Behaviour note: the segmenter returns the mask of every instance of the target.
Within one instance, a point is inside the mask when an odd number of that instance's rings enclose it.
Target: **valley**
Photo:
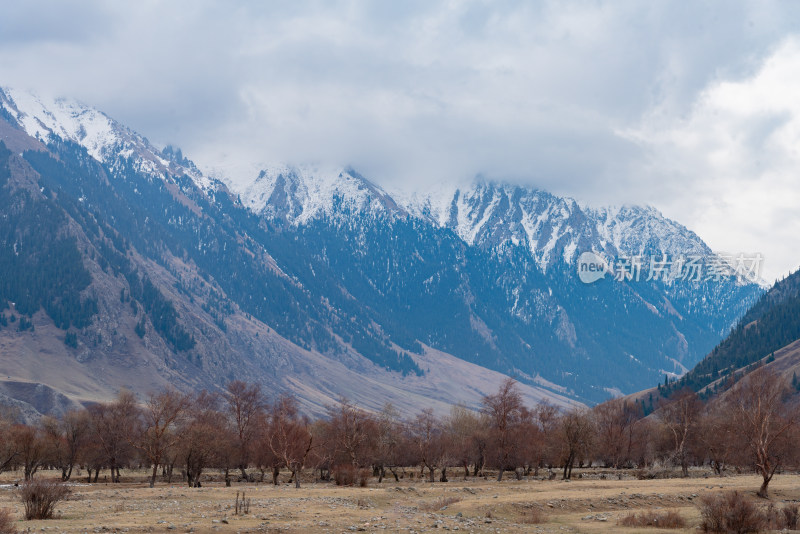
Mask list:
[[[19,527],[52,532],[263,532],[274,533],[333,532],[430,532],[453,531],[484,533],[560,532],[593,533],[696,532],[701,520],[699,504],[704,496],[732,490],[742,491],[749,499],[758,483],[757,477],[745,475],[714,477],[708,470],[696,469],[689,479],[636,480],[636,471],[578,470],[574,481],[530,479],[498,483],[481,479],[454,477],[450,483],[429,483],[405,477],[399,484],[389,480],[379,484],[373,479],[366,488],[341,488],[328,483],[314,483],[312,474],[306,472],[302,489],[283,484],[237,484],[225,488],[221,481],[204,483],[204,488],[190,489],[179,484],[160,484],[154,489],[146,488],[144,472],[124,470],[122,484],[104,484],[86,485],[76,481],[73,497],[57,506],[62,517],[47,521],[19,522]],[[645,511],[674,511],[687,520],[685,529],[628,528],[619,525],[620,518]],[[795,473],[775,477],[773,502],[779,505],[800,500]],[[0,487],[0,508],[10,507],[19,516],[20,506],[14,500],[12,487]],[[234,514],[237,491],[251,501],[249,513]],[[4,473],[1,481],[12,482],[20,473]],[[47,478],[54,474],[45,472],[41,476]]]

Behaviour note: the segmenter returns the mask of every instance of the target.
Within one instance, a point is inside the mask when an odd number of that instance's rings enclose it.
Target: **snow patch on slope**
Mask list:
[[[401,211],[395,202],[383,189],[367,180],[352,170],[339,167],[273,165],[263,169],[253,183],[239,191],[240,198],[244,206],[257,213],[284,218],[294,224],[304,224],[315,218],[326,216],[332,218],[340,215],[377,214]]]
[[[120,160],[131,158],[139,171],[165,179],[170,175],[186,174],[204,191],[216,188],[216,182],[204,175],[190,162],[185,164],[165,159],[158,150],[143,137],[112,119],[102,112],[73,100],[58,98],[49,98],[10,88],[1,88],[0,93],[0,106],[6,109],[28,135],[46,143],[50,140],[51,136],[76,143],[85,148],[90,157],[102,163],[113,165]]]

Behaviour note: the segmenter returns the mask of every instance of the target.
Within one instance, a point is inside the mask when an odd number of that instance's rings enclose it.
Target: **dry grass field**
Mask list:
[[[123,483],[115,485],[104,483],[88,485],[76,481],[72,498],[58,505],[58,519],[43,521],[25,521],[12,483],[20,473],[3,473],[0,491],[0,508],[11,508],[19,532],[276,532],[296,533],[399,532],[528,532],[577,533],[696,532],[701,518],[696,504],[702,495],[736,488],[753,497],[760,481],[754,476],[706,477],[698,471],[690,479],[638,480],[631,476],[602,478],[601,472],[586,472],[568,483],[560,480],[464,480],[453,475],[450,482],[429,484],[418,479],[378,482],[374,478],[367,488],[338,487],[331,483],[306,481],[300,489],[287,485],[237,483],[228,488],[219,482],[207,482],[203,488],[191,489],[182,485],[161,483],[151,490],[144,482],[144,472],[123,471]],[[620,527],[619,520],[627,514],[649,510],[675,511],[688,522],[683,530]],[[793,502],[800,499],[800,476],[787,474],[776,476],[771,486],[772,503]],[[251,501],[249,513],[236,515],[234,507],[237,491]],[[43,472],[40,477],[55,477],[55,473]]]

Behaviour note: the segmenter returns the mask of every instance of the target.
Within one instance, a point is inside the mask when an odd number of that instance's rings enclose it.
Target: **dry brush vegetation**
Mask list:
[[[282,492],[290,488],[302,495],[320,495],[319,499],[355,499],[353,509],[333,514],[345,523],[365,513],[380,520],[394,513],[414,521],[433,519],[449,529],[450,512],[468,528],[479,532],[500,521],[503,529],[570,522],[571,514],[592,512],[577,524],[600,528],[684,528],[701,526],[709,531],[736,531],[712,512],[724,509],[724,501],[695,495],[708,483],[696,481],[698,472],[715,480],[736,480],[739,500],[752,506],[756,530],[796,527],[797,507],[757,501],[748,492],[767,499],[774,475],[794,468],[797,462],[795,411],[784,381],[765,371],[757,371],[716,398],[704,401],[692,392],[679,392],[646,418],[640,404],[613,399],[594,408],[561,413],[549,405],[525,407],[514,382],[509,379],[495,394],[485,397],[479,412],[457,407],[442,418],[427,410],[405,420],[389,405],[378,414],[364,412],[346,401],[330,407],[328,417],[313,421],[302,415],[294,398],[283,396],[268,402],[258,385],[232,381],[223,392],[186,395],[170,390],[151,395],[141,404],[127,391],[114,400],[28,426],[6,417],[0,425],[0,469],[18,474],[23,486],[9,502],[16,511],[25,490],[54,473],[63,484],[77,484],[76,495],[97,493],[95,488],[127,488],[174,492],[181,486],[188,503],[209,488],[217,493],[247,488],[247,510],[253,504],[254,513],[242,513],[244,497],[222,497],[216,508],[234,503],[233,516],[257,517],[264,504],[252,488]],[[633,483],[634,477],[648,495],[666,487],[698,488],[676,501],[642,497],[623,507],[606,503],[606,511],[589,496],[600,488]],[[557,507],[545,493],[574,479],[565,509]],[[651,509],[670,504],[680,505],[681,511]],[[497,502],[487,501],[485,491],[498,492]],[[372,496],[373,491],[391,492],[391,498]],[[623,493],[607,499],[631,501]],[[211,528],[224,526],[221,516]],[[292,521],[277,522],[290,529]],[[585,495],[572,489],[585,486]],[[514,499],[500,499],[504,491]],[[275,519],[258,523],[264,528]]]

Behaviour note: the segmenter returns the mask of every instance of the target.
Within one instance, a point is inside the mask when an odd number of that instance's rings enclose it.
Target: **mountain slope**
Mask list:
[[[736,328],[700,362],[692,370],[670,387],[668,392],[686,386],[698,391],[713,384],[724,384],[727,378],[737,374],[747,373],[749,366],[774,360],[778,354],[783,358],[780,366],[785,367],[790,360],[800,363],[797,357],[797,350],[789,350],[785,348],[794,345],[800,338],[800,270],[779,281],[754,304],[743,316]]]
[[[722,280],[646,280],[646,267],[642,280],[618,283],[605,280],[590,286],[579,283],[575,261],[581,251],[590,250],[614,258],[637,255],[698,256],[708,263],[716,257],[696,235],[651,208],[590,209],[541,191],[482,181],[467,190],[443,187],[428,193],[387,193],[350,169],[328,170],[320,178],[313,168],[272,167],[239,193],[245,205],[267,222],[294,234],[300,257],[313,260],[308,270],[293,270],[304,285],[313,285],[333,269],[334,277],[317,288],[322,292],[329,283],[342,284],[357,301],[368,305],[372,317],[394,339],[411,351],[416,339],[470,361],[489,366],[525,380],[554,382],[585,398],[598,401],[613,391],[635,390],[643,376],[680,375],[697,362],[726,333],[761,291],[755,284],[730,278]]]
[[[592,402],[614,393],[633,391],[667,374],[680,375],[713,347],[761,291],[757,285],[734,280],[603,280],[587,286],[577,278],[575,257],[587,249],[613,258],[627,254],[711,254],[699,237],[650,208],[591,209],[540,191],[482,181],[468,188],[407,197],[385,191],[351,169],[270,167],[237,191],[203,174],[176,149],[157,150],[145,139],[97,111],[68,101],[48,101],[6,90],[0,94],[0,137],[11,149],[7,164],[16,185],[63,214],[52,233],[74,235],[77,253],[90,277],[87,286],[77,269],[66,323],[39,301],[44,311],[9,309],[5,315],[33,319],[35,331],[0,327],[0,339],[15,356],[14,374],[47,384],[54,376],[30,377],[22,354],[51,354],[54,363],[66,357],[75,372],[70,388],[101,396],[129,380],[138,392],[168,381],[186,388],[215,386],[234,377],[260,380],[269,388],[296,391],[313,411],[341,394],[360,395],[366,405],[377,408],[387,397],[407,409],[462,400],[473,402],[505,373],[523,381],[531,398],[549,398],[563,404],[566,396]],[[134,364],[137,374],[120,372],[99,386],[76,377],[90,364],[96,377]],[[463,391],[453,385],[450,368],[473,374],[480,389]],[[43,269],[43,262],[32,264],[32,272]]]
[[[8,105],[0,123],[2,147],[3,205],[0,233],[4,240],[2,264],[19,263],[12,288],[3,287],[0,327],[0,372],[6,384],[46,384],[70,399],[90,401],[111,397],[121,385],[142,393],[171,384],[182,389],[216,388],[235,378],[259,381],[270,391],[296,392],[308,412],[320,414],[343,394],[367,408],[378,409],[388,400],[407,414],[426,405],[443,412],[448,404],[463,401],[474,405],[502,381],[502,374],[452,359],[446,365],[473,377],[474,388],[462,391],[436,380],[415,380],[413,372],[423,365],[433,375],[448,358],[430,359],[430,349],[420,346],[413,358],[397,347],[381,342],[367,359],[352,347],[374,341],[365,332],[375,326],[352,320],[300,285],[294,277],[286,273],[248,231],[270,238],[273,246],[284,247],[293,239],[269,228],[239,205],[222,184],[209,180],[197,185],[191,164],[171,151],[158,152],[136,134],[108,135],[109,145],[95,144],[97,159],[80,142],[37,130],[32,138],[21,126],[30,119],[26,112]],[[546,399],[565,406],[565,398],[537,387],[524,387],[530,402]],[[337,335],[326,325],[336,322],[345,323]],[[404,365],[412,376],[393,370]],[[373,363],[388,358],[385,366]]]

